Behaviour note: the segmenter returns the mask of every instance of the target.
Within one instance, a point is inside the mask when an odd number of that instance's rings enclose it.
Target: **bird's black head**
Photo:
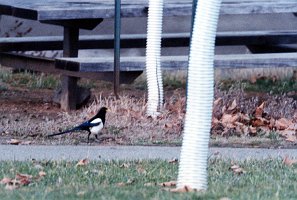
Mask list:
[[[105,116],[108,109],[109,108],[103,107],[98,111],[98,112],[96,116],[96,118],[100,118],[102,121],[104,125],[105,122]]]

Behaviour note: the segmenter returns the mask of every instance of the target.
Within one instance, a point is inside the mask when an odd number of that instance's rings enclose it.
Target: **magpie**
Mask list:
[[[106,107],[102,107],[94,117],[93,117],[89,120],[71,129],[61,132],[48,135],[46,136],[49,137],[50,137],[64,134],[76,131],[87,131],[88,133],[88,144],[89,142],[89,138],[91,134],[91,133],[95,134],[96,139],[98,139],[98,135],[103,127],[104,127],[105,121],[105,116],[108,109]]]

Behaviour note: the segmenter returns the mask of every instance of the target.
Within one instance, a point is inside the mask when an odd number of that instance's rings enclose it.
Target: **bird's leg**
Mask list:
[[[92,132],[88,131],[88,138],[87,142],[89,145],[89,140],[91,133]]]

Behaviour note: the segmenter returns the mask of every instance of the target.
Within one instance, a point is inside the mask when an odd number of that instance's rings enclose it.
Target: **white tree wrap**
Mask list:
[[[202,190],[207,189],[207,172],[208,148],[212,116],[214,75],[214,56],[215,38],[220,8],[221,0],[198,0],[192,35],[189,59],[187,90],[187,104],[183,139],[179,166],[177,187],[180,188],[187,186],[193,189]]]
[[[162,108],[163,102],[163,87],[161,67],[160,59],[161,53],[161,39],[162,29],[163,7],[163,0],[150,0],[149,3],[148,19],[147,32],[146,60],[146,70],[148,89],[148,95],[147,114],[153,116],[158,115],[158,109]]]

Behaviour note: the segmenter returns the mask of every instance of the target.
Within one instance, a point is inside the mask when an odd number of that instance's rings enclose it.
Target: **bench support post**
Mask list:
[[[60,104],[62,109],[67,111],[72,109],[76,109],[77,89],[77,84],[78,78],[64,75],[61,75],[61,85],[62,89],[61,98]],[[79,33],[79,29],[77,28],[64,27],[64,32],[63,53],[63,57],[77,57],[78,55],[78,45]]]
[[[121,0],[115,0],[115,8],[114,35],[114,75],[113,79],[114,89],[114,93],[117,99],[119,99],[118,92],[119,92],[120,80],[120,42],[121,24]]]

